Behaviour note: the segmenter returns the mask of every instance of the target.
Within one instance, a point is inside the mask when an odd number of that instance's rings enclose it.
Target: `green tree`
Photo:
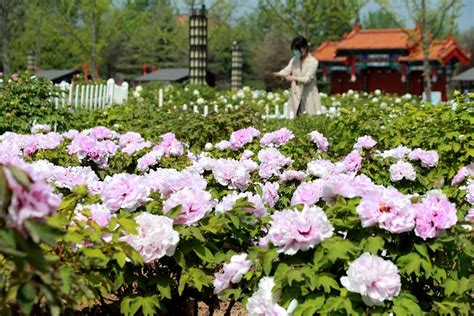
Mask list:
[[[4,75],[8,76],[11,72],[11,40],[17,36],[20,28],[24,13],[25,5],[24,0],[0,0],[0,24],[1,40],[2,56],[1,56]],[[26,61],[26,54],[24,57]]]
[[[369,12],[362,22],[363,29],[385,29],[398,28],[399,26],[393,19],[390,13],[388,13],[381,9],[377,9],[379,10]]]
[[[305,37],[312,43],[318,43],[324,40],[331,39],[337,39],[346,32],[350,31],[354,22],[358,17],[360,9],[364,6],[367,1],[361,0],[342,0],[338,1],[328,0],[310,1],[312,0],[291,0],[287,1],[279,0],[260,0],[259,7],[261,11],[262,18],[281,32],[281,34],[289,39],[297,35],[301,35]]]
[[[435,1],[427,0],[404,0],[405,7],[410,16],[410,20],[420,28],[418,33],[405,29],[406,33],[410,36],[411,40],[421,46],[423,53],[423,67],[424,89],[427,101],[431,103],[431,94],[432,90],[431,83],[431,70],[429,56],[431,43],[436,39],[453,33],[457,28],[457,20],[461,14],[462,4],[460,0],[439,0]],[[387,0],[376,0],[385,12],[391,16],[393,21],[403,28],[401,20],[399,16],[391,5]]]

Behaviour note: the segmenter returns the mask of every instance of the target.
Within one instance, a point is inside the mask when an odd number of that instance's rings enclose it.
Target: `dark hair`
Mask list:
[[[300,50],[303,48],[308,48],[308,43],[307,39],[301,36],[296,36],[292,41],[291,46],[291,50],[297,49]]]

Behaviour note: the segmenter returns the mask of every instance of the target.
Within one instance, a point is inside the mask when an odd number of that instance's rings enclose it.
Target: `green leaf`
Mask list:
[[[70,288],[71,282],[71,275],[73,274],[73,270],[70,268],[65,267],[61,267],[59,270],[60,275],[61,279],[61,286],[60,288],[62,293],[67,294],[69,293],[71,286]]]
[[[157,310],[161,307],[160,301],[158,295],[150,295],[146,296],[127,297],[123,299],[120,305],[121,313],[127,315],[136,315],[141,308],[142,315],[156,315]]]
[[[203,246],[204,245],[199,245],[193,248],[193,252],[202,260],[206,262],[214,262],[215,260],[215,259],[212,253],[208,248]]]
[[[331,292],[331,288],[338,290],[339,286],[336,280],[334,279],[332,275],[328,274],[324,273],[326,274],[318,274],[317,277],[316,288],[323,287],[324,291],[324,292],[329,293]]]
[[[288,271],[287,275],[288,283],[291,287],[292,286],[294,281],[299,282],[304,280],[304,276],[302,272],[298,269],[295,269]]]
[[[383,238],[379,236],[374,236],[376,237],[368,237],[365,242],[363,246],[365,251],[369,252],[373,255],[377,255],[379,251],[383,249],[385,242]]]
[[[269,276],[271,272],[273,263],[278,257],[278,254],[276,250],[274,249],[268,249],[263,255],[263,260],[262,264],[265,275]]]
[[[7,167],[10,170],[11,174],[15,180],[17,182],[27,190],[29,191],[30,189],[30,185],[31,181],[29,177],[26,172],[17,167],[11,165]]]
[[[327,255],[329,259],[333,262],[339,259],[347,260],[350,259],[350,255],[355,255],[359,253],[359,248],[354,243],[349,240],[338,237],[332,237],[332,238],[324,240],[321,245],[327,250]]]
[[[19,303],[22,310],[25,314],[29,314],[31,311],[34,304],[36,300],[36,290],[31,282],[27,282],[29,283],[23,283],[20,287],[17,293],[17,298]]]
[[[172,294],[171,289],[174,284],[174,282],[171,278],[164,276],[159,276],[159,277],[157,281],[157,288],[162,298],[172,299]]]
[[[397,260],[397,264],[399,267],[401,272],[406,272],[404,273],[410,274],[414,272],[418,276],[420,272],[421,260],[420,254],[416,253],[413,252],[406,255],[400,256]]]
[[[133,219],[121,217],[117,219],[120,226],[127,232],[131,234],[137,234],[138,232],[136,228],[138,225]]]
[[[37,243],[43,241],[51,245],[55,245],[58,238],[63,235],[62,231],[54,227],[32,220],[28,220],[24,222],[25,229],[27,229],[32,239]]]
[[[82,251],[84,255],[88,257],[89,258],[98,260],[98,264],[101,265],[102,265],[106,264],[109,260],[109,259],[100,249],[94,248],[84,248]]]
[[[115,259],[119,266],[122,268],[125,266],[126,262],[126,258],[127,258],[125,254],[121,252],[118,252],[113,255],[113,259]]]

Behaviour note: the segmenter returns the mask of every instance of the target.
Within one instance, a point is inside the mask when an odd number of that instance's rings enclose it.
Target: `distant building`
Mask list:
[[[474,92],[474,68],[471,68],[466,71],[454,77],[452,80],[460,83],[460,87],[462,92],[468,91],[470,92]]]
[[[421,46],[414,42],[406,31],[399,29],[361,29],[360,24],[356,23],[354,29],[338,41],[326,41],[311,52],[319,61],[319,66],[323,74],[323,80],[330,81],[332,94],[343,93],[350,89],[355,90],[371,92],[377,89],[390,93],[403,94],[408,93],[421,96],[423,92],[423,52]],[[444,102],[447,98],[446,91],[447,82],[452,78],[454,66],[459,63],[467,65],[470,59],[470,54],[462,49],[452,36],[444,40],[434,40],[430,48],[430,62],[432,70],[432,90],[440,92]],[[407,30],[414,36],[419,37],[419,29]]]
[[[143,83],[144,82],[152,82],[175,83],[181,83],[189,79],[189,68],[162,68],[148,74],[135,78],[134,81]],[[207,83],[210,87],[215,85],[215,75],[209,71],[207,74]]]
[[[36,73],[36,76],[40,78],[44,78],[53,82],[54,83],[59,83],[63,81],[70,83],[72,82],[74,76],[81,73],[81,71],[72,69],[52,69],[48,70],[42,70]]]

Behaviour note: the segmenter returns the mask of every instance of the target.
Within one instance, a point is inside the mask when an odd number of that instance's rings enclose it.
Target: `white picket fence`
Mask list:
[[[176,106],[177,105],[173,106],[174,110],[180,110],[187,111],[191,109],[195,113],[202,114],[203,116],[207,116],[212,113],[219,113],[220,109],[222,111],[228,112],[239,108],[239,105],[233,105],[229,104],[223,108],[219,109],[219,106],[216,104],[210,108],[209,105],[195,105],[189,106],[185,104],[180,107]],[[295,117],[293,111],[289,111],[288,103],[286,102],[283,107],[283,112],[278,105],[274,105],[274,109],[270,110],[270,105],[267,104],[265,108],[265,113],[262,117],[262,119],[294,119]],[[158,105],[161,109],[163,106],[163,89],[159,89],[159,94]]]
[[[79,84],[70,84],[64,81],[56,85],[61,90],[58,96],[52,98],[52,102],[55,104],[56,108],[63,107],[68,107],[74,109],[82,108],[85,109],[104,109],[113,104],[121,104],[128,101],[128,92],[129,84],[125,82],[118,86],[113,79],[108,79],[106,84],[89,84],[85,85]]]

